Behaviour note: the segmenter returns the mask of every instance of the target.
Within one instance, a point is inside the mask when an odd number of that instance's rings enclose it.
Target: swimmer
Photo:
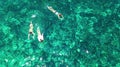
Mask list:
[[[37,28],[37,31],[38,37],[37,37],[39,42],[42,42],[44,39],[43,33],[42,35],[38,26]]]
[[[33,26],[32,21],[29,26],[29,28],[28,39],[30,39],[30,35],[32,35],[33,40],[35,36],[35,33],[33,31]]]
[[[55,10],[50,6],[47,6],[48,9],[56,15],[58,16],[58,19],[63,20],[64,19],[63,15]]]

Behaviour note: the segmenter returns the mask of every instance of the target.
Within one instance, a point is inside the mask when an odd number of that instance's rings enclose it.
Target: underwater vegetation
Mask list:
[[[7,1],[0,0],[0,67],[120,67],[120,1],[118,0],[64,0],[5,0]]]

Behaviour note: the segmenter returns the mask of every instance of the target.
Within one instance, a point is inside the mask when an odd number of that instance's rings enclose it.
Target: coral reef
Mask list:
[[[0,67],[119,67],[120,65],[120,12],[120,1],[118,0],[101,0],[103,1],[97,0],[13,0],[5,0],[7,1],[0,0],[0,54]],[[53,7],[56,11],[60,12],[64,16],[64,20],[59,20],[58,17],[47,8],[48,5]],[[35,33],[35,38],[33,39],[28,39],[29,27],[31,20],[34,26],[33,30]],[[40,30],[44,35],[44,40],[40,43],[37,39],[37,32],[36,30],[39,25]]]

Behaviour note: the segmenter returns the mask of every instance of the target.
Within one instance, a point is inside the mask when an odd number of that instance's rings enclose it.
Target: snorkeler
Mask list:
[[[42,42],[44,39],[43,33],[42,35],[38,26],[37,28],[37,33],[38,37],[37,37],[39,42]]]
[[[50,6],[48,6],[46,7],[56,15],[58,16],[58,19],[63,20],[64,19],[63,15],[55,10]]]
[[[32,21],[29,26],[29,28],[28,39],[30,39],[30,35],[32,35],[33,40],[35,37],[35,33],[33,31],[33,26]]]

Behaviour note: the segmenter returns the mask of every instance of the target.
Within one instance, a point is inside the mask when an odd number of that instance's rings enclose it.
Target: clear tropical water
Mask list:
[[[118,0],[0,0],[0,67],[120,67],[120,1]],[[64,16],[64,20],[62,20],[58,19],[57,15],[48,9],[47,6],[51,6],[57,12],[61,13]],[[37,36],[38,36],[37,31],[37,26],[38,28],[39,26],[40,32],[44,34],[44,40],[41,42],[38,41]],[[32,21],[33,27],[32,32],[36,33],[35,34],[33,39],[33,34],[31,34],[29,30],[29,26]],[[30,33],[30,39],[27,38]]]

